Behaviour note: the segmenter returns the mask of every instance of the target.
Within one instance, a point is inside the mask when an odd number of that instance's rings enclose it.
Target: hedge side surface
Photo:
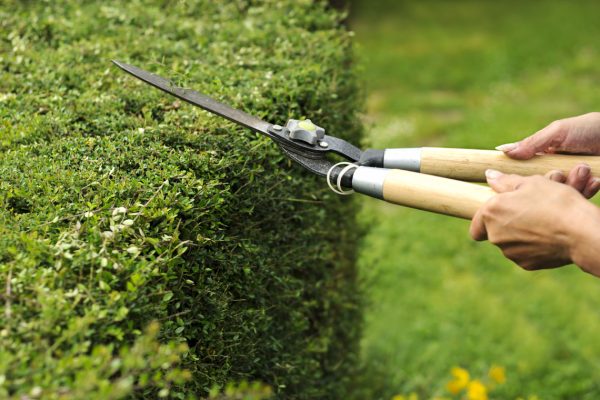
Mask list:
[[[190,398],[206,396],[213,386],[253,379],[270,385],[278,397],[291,399],[344,398],[355,366],[360,313],[355,277],[355,205],[330,193],[322,178],[314,177],[288,161],[271,141],[144,85],[111,65],[110,59],[119,59],[172,78],[270,121],[283,123],[289,118],[309,117],[332,134],[359,141],[358,104],[351,57],[351,35],[339,23],[342,16],[321,2],[287,0],[273,1],[5,1],[0,2],[0,303],[0,398],[22,399]]]

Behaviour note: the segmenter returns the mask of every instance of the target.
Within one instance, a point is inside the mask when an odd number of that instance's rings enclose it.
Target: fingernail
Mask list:
[[[558,171],[551,174],[550,179],[554,181],[558,181],[562,180],[562,179],[564,175],[562,173]]]
[[[485,171],[485,175],[488,180],[494,180],[502,176],[502,173],[499,171],[491,169],[489,169]]]
[[[591,170],[589,166],[587,165],[583,165],[581,166],[580,166],[577,173],[579,178],[586,178],[590,174]]]
[[[599,191],[600,187],[600,179],[596,178],[593,178],[591,183],[586,189],[583,194],[587,199],[591,198]]]
[[[497,150],[505,152],[509,152],[516,149],[518,147],[518,143],[507,143],[509,144],[504,144],[496,147],[496,151]]]

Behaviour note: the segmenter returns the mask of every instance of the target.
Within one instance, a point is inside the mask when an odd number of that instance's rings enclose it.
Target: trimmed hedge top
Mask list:
[[[274,123],[283,123],[289,118],[309,117],[335,135],[357,142],[361,131],[356,116],[358,104],[351,64],[350,36],[340,24],[340,15],[318,1],[180,1],[26,2],[8,0],[0,9],[0,96],[0,279],[3,310],[0,316],[0,398],[89,399],[205,396],[213,386],[244,380],[262,380],[285,398],[343,398],[354,367],[360,314],[357,301],[354,263],[355,251],[354,206],[331,195],[323,181],[292,165],[271,141],[148,87],[110,64],[114,57],[179,81]]]

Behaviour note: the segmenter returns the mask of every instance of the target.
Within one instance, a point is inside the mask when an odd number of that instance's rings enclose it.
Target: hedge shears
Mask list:
[[[491,168],[507,173],[526,175],[543,174],[551,170],[562,170],[565,174],[576,165],[583,162],[589,164],[593,173],[600,172],[600,157],[563,155],[557,154],[539,155],[529,160],[512,160],[500,151],[450,148],[404,148],[379,150],[373,149],[363,150],[340,138],[326,134],[324,129],[308,119],[301,120],[291,119],[282,125],[270,123],[221,103],[197,91],[179,87],[169,80],[131,65],[117,61],[112,61],[120,68],[139,79],[171,95],[268,137],[273,140],[288,157],[315,174],[325,177],[330,188],[335,192],[343,195],[355,192],[404,206],[468,219],[472,218],[480,206],[496,194],[491,188],[469,182],[485,182],[485,171]],[[347,161],[337,163],[328,159],[330,152],[339,155]]]

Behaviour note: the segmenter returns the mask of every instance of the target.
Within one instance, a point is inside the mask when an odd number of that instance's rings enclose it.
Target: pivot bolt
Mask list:
[[[323,148],[326,148],[330,145],[328,143],[324,141],[320,141],[319,144],[319,146]]]
[[[277,131],[281,131],[283,128],[282,126],[278,125],[273,125],[272,128]]]
[[[308,144],[313,146],[317,144],[317,141],[324,139],[325,135],[325,130],[321,127],[317,126],[308,119],[304,120],[297,120],[291,119],[287,122],[286,126],[289,131],[289,136],[292,140],[304,142]]]

